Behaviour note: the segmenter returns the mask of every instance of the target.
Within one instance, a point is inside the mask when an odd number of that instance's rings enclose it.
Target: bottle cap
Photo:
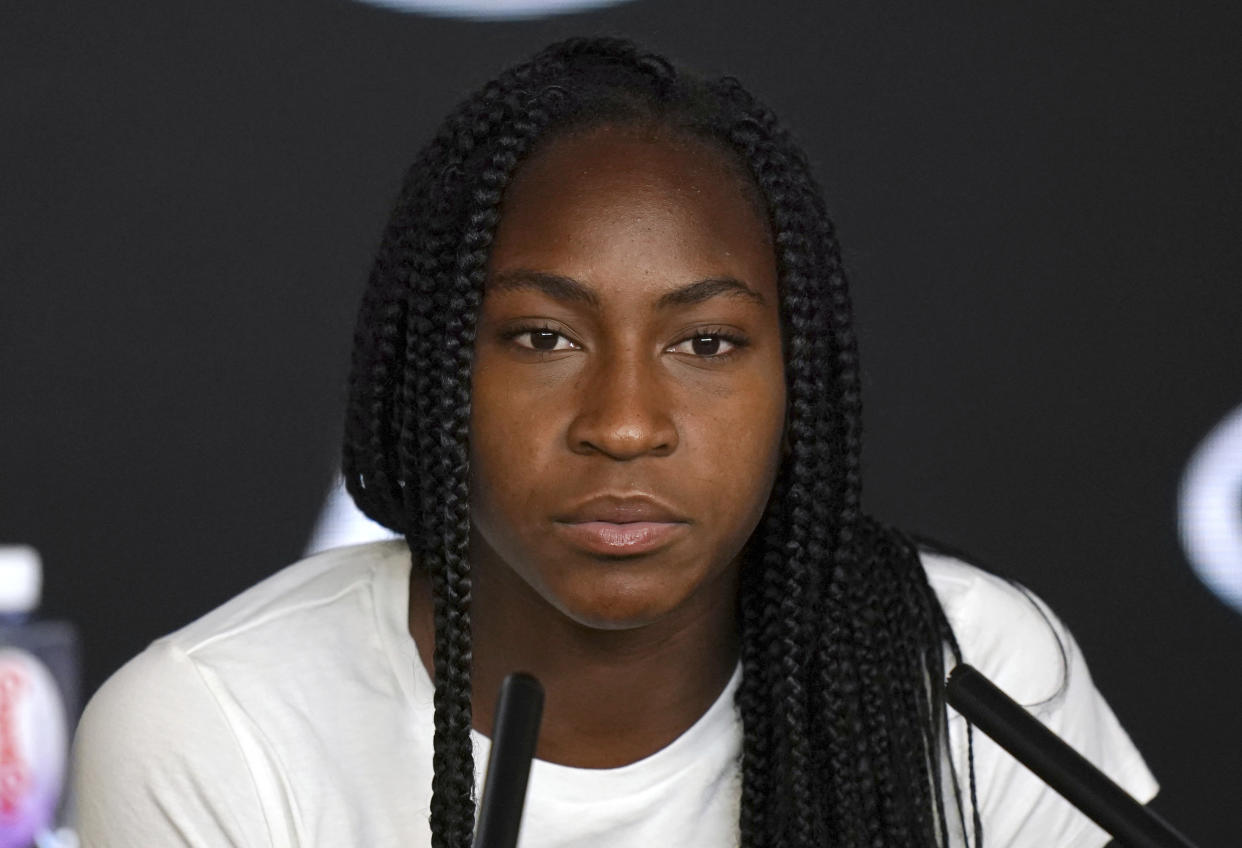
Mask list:
[[[42,567],[40,556],[33,547],[22,545],[0,545],[0,614],[9,613],[29,613],[37,608],[41,599]]]

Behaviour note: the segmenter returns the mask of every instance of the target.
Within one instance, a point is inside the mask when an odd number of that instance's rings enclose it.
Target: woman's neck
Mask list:
[[[537,757],[547,761],[583,768],[615,768],[649,756],[672,742],[700,718],[725,689],[737,662],[736,565],[705,586],[677,610],[646,626],[624,629],[600,629],[580,625],[550,605],[505,565],[475,565],[472,592],[473,648],[472,689],[473,727],[490,736],[497,691],[506,674],[519,670],[534,674],[544,686],[546,699]],[[434,680],[434,631],[430,580],[416,568],[411,576],[409,626],[423,662]]]

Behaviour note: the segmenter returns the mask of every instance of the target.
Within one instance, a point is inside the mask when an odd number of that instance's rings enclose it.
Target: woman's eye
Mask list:
[[[726,355],[734,351],[740,345],[720,335],[709,334],[691,336],[670,348],[670,352],[685,353],[703,357],[714,357]]]
[[[546,329],[534,329],[522,331],[512,336],[519,346],[543,352],[576,349],[576,345],[563,335],[555,331]]]

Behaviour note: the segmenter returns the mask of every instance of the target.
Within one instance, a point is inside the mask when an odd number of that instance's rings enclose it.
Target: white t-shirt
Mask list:
[[[430,845],[428,818],[432,769],[433,688],[407,628],[408,553],[402,542],[381,542],[324,552],[285,569],[178,632],[157,641],[113,676],[90,701],[75,741],[74,780],[83,848],[243,846],[247,848],[414,848]],[[615,769],[579,769],[538,761],[532,766],[520,845],[525,848],[737,845],[741,727],[731,702],[741,673],[737,673],[698,723],[665,748],[638,762]],[[1007,582],[948,557],[924,555],[925,568],[959,639],[965,659],[1034,711],[1046,723],[1141,801],[1150,800],[1158,787],[1134,747],[1095,688],[1072,638],[1048,611]],[[1108,837],[981,734],[975,733],[975,763],[986,847],[1098,848]],[[965,777],[964,720],[950,713],[950,742],[959,773]],[[488,739],[473,734],[478,780],[487,761]]]

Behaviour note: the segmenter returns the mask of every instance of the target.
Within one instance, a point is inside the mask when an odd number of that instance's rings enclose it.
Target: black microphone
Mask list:
[[[974,668],[960,663],[951,672],[946,683],[946,694],[949,704],[1046,783],[1121,843],[1129,848],[1194,848],[1193,844],[1152,811],[1141,804]]]
[[[488,762],[481,801],[480,815],[473,848],[514,848],[517,841],[531,763],[535,752],[544,701],[543,689],[537,678],[522,672],[514,672],[505,678],[500,688]]]

